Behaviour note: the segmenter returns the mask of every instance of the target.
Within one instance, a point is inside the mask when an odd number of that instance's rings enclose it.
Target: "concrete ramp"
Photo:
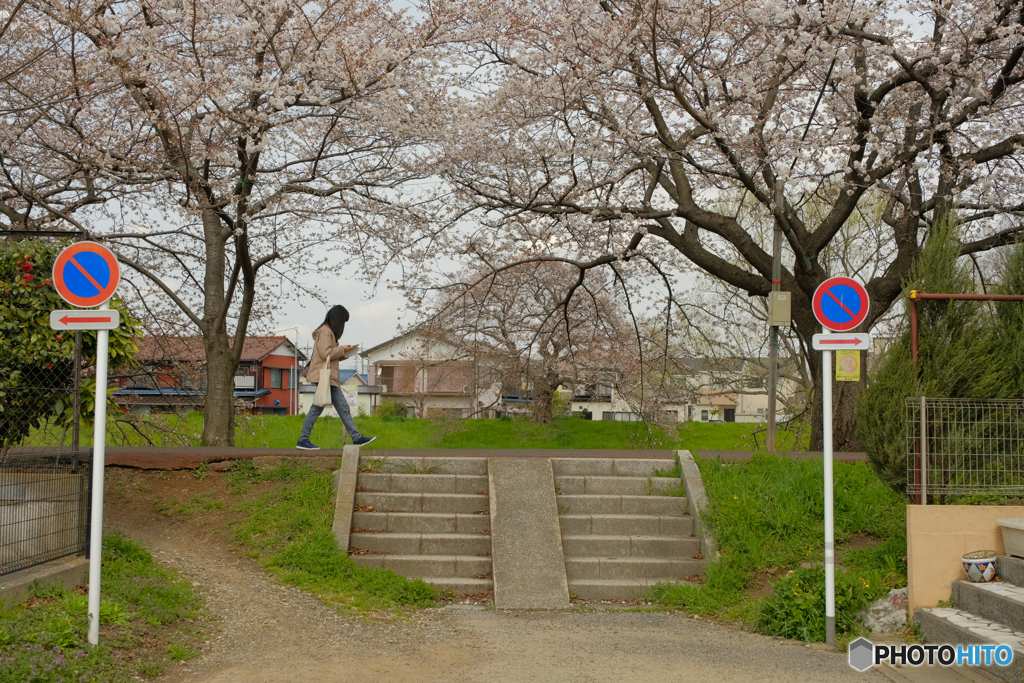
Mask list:
[[[493,579],[495,607],[509,609],[556,609],[570,607],[568,585],[560,532],[552,460],[545,458],[488,458]]]

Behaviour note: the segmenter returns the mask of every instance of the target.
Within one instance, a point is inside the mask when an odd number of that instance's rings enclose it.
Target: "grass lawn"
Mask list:
[[[763,444],[763,425],[755,423],[713,423],[687,422],[666,430],[637,422],[588,421],[575,418],[559,418],[548,424],[536,424],[524,419],[504,420],[427,420],[383,417],[355,417],[359,431],[378,438],[370,448],[389,449],[500,449],[637,449],[754,450],[755,432],[760,431],[759,443]],[[239,415],[236,427],[236,445],[246,447],[293,448],[305,416],[255,416]],[[173,415],[147,417],[142,428],[154,445],[198,445],[202,427],[202,413],[194,412],[183,419]],[[342,448],[345,431],[339,418],[321,417],[313,428],[311,440],[323,448]],[[108,446],[148,444],[133,427],[111,425],[108,429]],[[42,445],[59,442],[61,431],[52,429],[34,432],[24,445]],[[782,431],[779,436],[780,450],[806,448],[806,436],[799,445],[793,432]],[[80,438],[82,444],[91,444],[92,430],[84,427]]]
[[[249,554],[283,582],[319,595],[325,602],[357,612],[382,611],[401,612],[402,607],[420,608],[432,606],[435,592],[433,587],[418,579],[409,579],[389,570],[370,568],[356,564],[338,545],[332,531],[335,508],[335,495],[332,485],[333,472],[317,472],[307,464],[287,460],[272,468],[264,470],[257,469],[250,460],[238,460],[223,477],[228,490],[236,496],[245,493],[250,485],[263,481],[282,481],[283,485],[235,508],[244,514],[244,519],[232,525],[231,540],[249,550]]]
[[[82,589],[66,590],[61,586],[41,588],[26,604],[0,610],[0,681],[69,681],[118,683],[161,676],[173,662],[190,659],[199,655],[195,647],[202,639],[202,600],[193,590],[189,581],[155,563],[149,552],[139,545],[116,535],[107,535],[103,541],[103,592],[100,610],[100,646],[88,645],[88,596]]]
[[[702,584],[661,584],[653,590],[654,599],[661,604],[701,614],[714,614],[730,620],[741,619],[767,634],[814,641],[824,640],[823,529],[823,462],[757,455],[750,462],[729,464],[697,459],[711,504],[704,518],[711,526],[723,557],[708,564],[706,581]],[[868,463],[834,463],[835,536],[837,549],[837,632],[851,634],[858,630],[853,618],[861,606],[892,588],[906,586],[905,500],[883,484]]]

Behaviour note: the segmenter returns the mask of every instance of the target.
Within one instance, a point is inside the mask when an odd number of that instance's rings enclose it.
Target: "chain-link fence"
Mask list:
[[[13,447],[48,447],[61,451],[77,449],[77,412],[76,397],[80,394],[75,359],[44,361],[29,363],[0,354],[0,456],[7,454]]]
[[[86,550],[89,537],[90,484],[87,467],[77,453],[35,453],[0,455],[0,577],[46,562]]]
[[[1024,496],[1024,400],[941,399],[916,397],[906,399],[907,469],[907,493],[916,497],[951,495],[987,494],[1005,496]]]

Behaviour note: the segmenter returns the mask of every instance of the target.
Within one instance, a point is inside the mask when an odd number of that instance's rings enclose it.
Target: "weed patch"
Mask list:
[[[334,515],[335,499],[330,473],[319,473],[309,470],[305,477],[286,484],[276,491],[265,494],[254,502],[238,506],[241,511],[248,513],[248,518],[235,526],[231,536],[232,540],[258,553],[263,565],[286,583],[318,594],[329,603],[346,606],[357,611],[388,610],[402,606],[419,608],[433,605],[434,588],[420,580],[410,580],[393,572],[358,565],[338,546],[331,529]]]
[[[47,587],[39,591],[28,603],[0,611],[0,681],[70,681],[119,683],[161,675],[173,662],[191,658],[200,654],[192,645],[198,641],[199,614],[203,603],[188,581],[156,564],[149,553],[139,545],[117,535],[107,535],[103,541],[103,593],[100,605],[100,646],[88,645],[88,596],[80,590],[68,591],[61,586]]]
[[[704,584],[658,584],[652,591],[652,597],[661,604],[700,614],[719,614],[745,600],[745,591],[758,575],[771,574],[782,568],[798,568],[803,563],[823,561],[823,463],[815,460],[798,460],[757,454],[747,463],[726,464],[697,458],[710,502],[703,521],[711,526],[723,557],[708,563]],[[834,468],[835,532],[837,547],[849,542],[854,533],[870,534],[886,540],[875,546],[843,552],[842,565],[854,593],[845,606],[852,620],[856,606],[869,589],[856,589],[858,582],[871,586],[871,592],[906,585],[905,501],[884,485],[868,464],[861,463],[836,463]],[[756,619],[760,629],[773,632],[782,622],[802,623],[798,604],[758,602],[767,611]],[[807,631],[816,639],[817,631]]]

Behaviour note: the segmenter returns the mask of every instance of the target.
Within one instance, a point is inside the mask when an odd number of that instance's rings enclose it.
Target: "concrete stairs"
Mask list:
[[[530,467],[512,466],[508,459],[494,458],[491,472],[486,459],[477,457],[394,457],[386,459],[360,455],[355,447],[338,474],[339,495],[334,534],[358,563],[425,580],[445,594],[491,598],[496,567],[505,573],[500,588],[510,604],[529,604],[548,578],[573,597],[585,600],[633,600],[643,598],[651,586],[660,581],[682,581],[705,572],[700,550],[714,542],[697,528],[689,510],[700,508],[704,490],[688,453],[684,459],[684,478],[654,477],[655,468],[669,469],[673,462],[660,459],[595,458],[552,458],[545,477],[524,477]],[[543,565],[543,575],[513,589],[513,585]],[[669,491],[679,491],[684,484],[691,497],[662,495]],[[499,524],[492,539],[492,513]],[[492,560],[496,548],[504,553]]]
[[[485,458],[388,458],[379,472],[359,471],[348,553],[360,564],[392,570],[404,576],[420,578],[433,585],[443,594],[449,592],[458,595],[481,595],[493,591],[487,465]],[[361,456],[360,469],[380,462],[366,456]]]
[[[653,477],[655,468],[668,469],[664,460],[594,458],[552,459],[566,573],[571,596],[586,600],[630,600],[643,598],[649,587],[660,581],[679,581],[704,572],[704,560],[699,557],[701,542],[694,534],[694,519],[688,515],[687,498],[662,495],[664,491],[677,490],[683,485],[680,478]]]
[[[968,581],[956,581],[952,583],[953,608],[919,608],[914,611],[914,618],[920,625],[928,643],[938,644],[982,644],[1009,645],[1014,651],[1013,662],[1007,668],[995,665],[979,667],[1002,680],[1020,682],[1024,676],[1024,559],[1000,555],[997,559],[997,572],[1002,581],[985,584],[975,584]]]

